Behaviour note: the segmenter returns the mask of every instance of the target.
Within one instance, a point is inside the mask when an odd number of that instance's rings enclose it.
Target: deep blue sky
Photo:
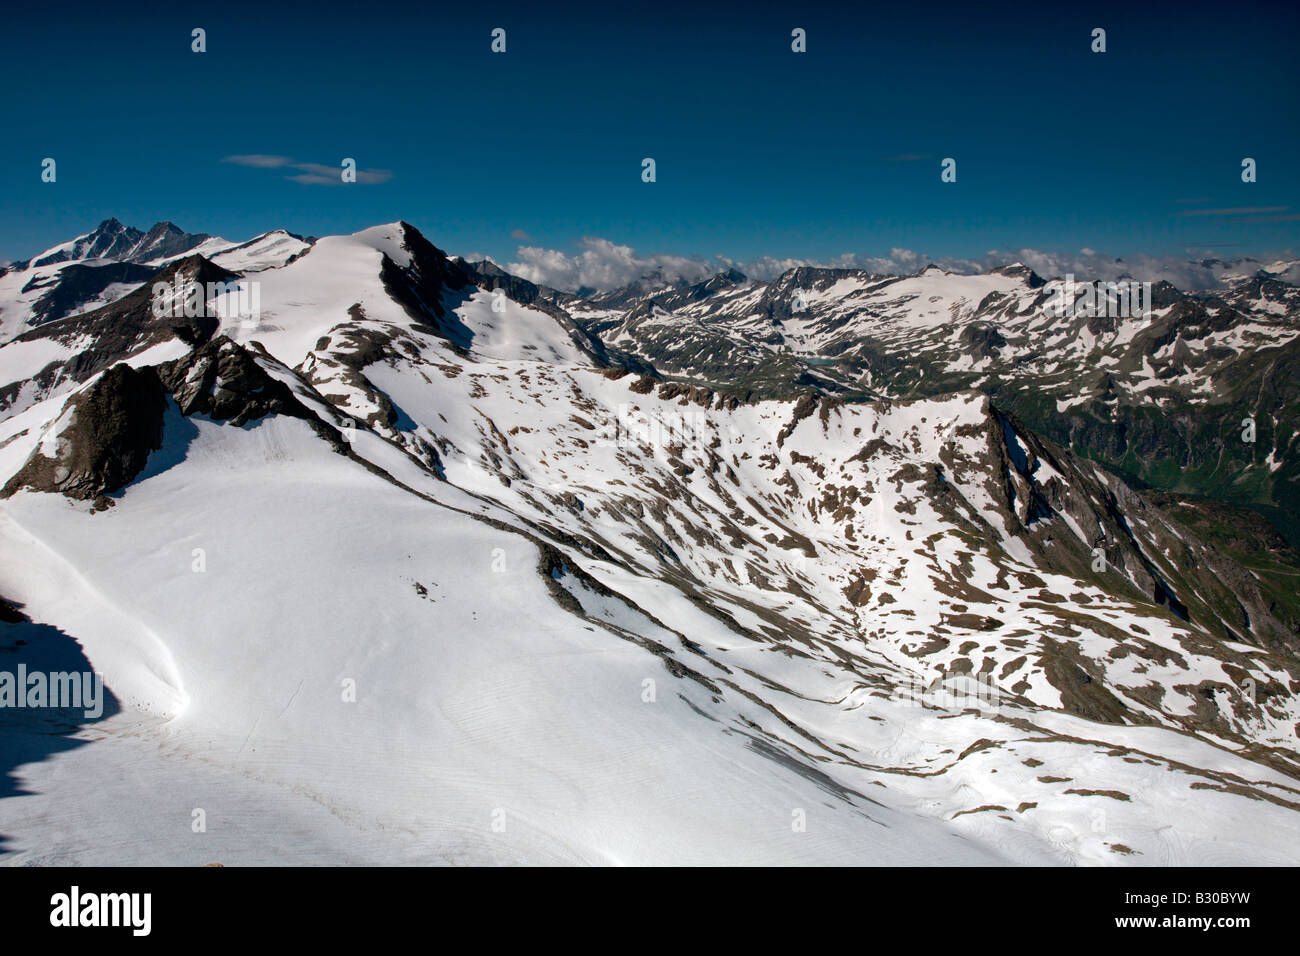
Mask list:
[[[186,229],[242,239],[275,226],[318,236],[406,218],[448,251],[512,258],[520,229],[536,244],[568,250],[583,236],[600,236],[648,251],[731,257],[877,255],[899,245],[937,255],[973,256],[995,247],[1161,254],[1213,247],[1222,255],[1300,250],[1300,138],[1296,107],[1300,18],[1293,4],[1179,4],[1139,11],[1096,3],[995,8],[981,4],[709,4],[708,11],[664,2],[555,7],[542,3],[356,4],[213,4],[133,13],[130,4],[11,5],[0,39],[0,76],[5,94],[5,147],[0,154],[0,258],[24,258],[113,216],[142,228],[166,218]],[[289,172],[222,163],[232,154],[273,154],[333,166],[349,155],[364,169],[392,170],[387,183],[325,186],[287,181]],[[489,31],[498,25],[508,30],[508,53],[491,55]],[[40,182],[40,161],[48,155],[58,161],[58,183]],[[1108,53],[1088,52],[1094,25],[1108,30]],[[958,183],[940,183],[939,160],[958,160]],[[189,52],[193,26],[208,30],[208,53]],[[808,30],[808,53],[789,52],[793,26]],[[1264,213],[1183,215],[1194,209],[1268,208]],[[1258,183],[1239,180],[1244,155],[1259,161]],[[640,182],[644,156],[657,159],[658,183]]]

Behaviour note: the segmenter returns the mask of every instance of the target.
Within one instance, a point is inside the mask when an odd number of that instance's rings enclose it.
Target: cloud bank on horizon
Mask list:
[[[1164,280],[1187,292],[1217,288],[1226,275],[1240,275],[1284,263],[1288,266],[1278,277],[1293,283],[1300,281],[1300,268],[1288,253],[1272,257],[1241,257],[1227,260],[1189,250],[1186,257],[1138,255],[1118,258],[1086,247],[1071,254],[1034,249],[990,250],[978,258],[935,256],[900,247],[892,248],[887,256],[870,256],[848,253],[826,260],[768,256],[742,262],[722,255],[708,257],[658,253],[640,254],[633,247],[598,237],[584,237],[575,252],[521,244],[514,259],[499,266],[531,282],[570,292],[585,288],[604,292],[642,279],[667,283],[701,281],[733,267],[753,279],[768,281],[795,267],[853,268],[880,275],[908,275],[933,264],[949,272],[976,273],[1015,263],[1023,263],[1045,278],[1070,274],[1098,282],[1126,278],[1154,282]]]

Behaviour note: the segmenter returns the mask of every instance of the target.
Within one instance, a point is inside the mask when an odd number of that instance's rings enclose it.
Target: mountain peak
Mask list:
[[[1024,279],[1030,288],[1039,288],[1046,284],[1045,280],[1036,273],[1032,268],[1018,261],[989,270],[991,274],[997,274],[1013,278]]]

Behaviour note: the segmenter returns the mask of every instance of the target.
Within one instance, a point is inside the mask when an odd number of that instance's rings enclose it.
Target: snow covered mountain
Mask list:
[[[139,287],[170,261],[198,253],[227,268],[246,273],[282,265],[309,247],[311,242],[278,229],[239,244],[204,234],[187,234],[170,222],[157,223],[146,233],[109,218],[91,232],[0,270],[0,343],[39,325],[112,303]]]
[[[1200,495],[1263,511],[1295,544],[1300,542],[1300,459],[1293,444],[1300,429],[1300,288],[1277,277],[1291,273],[1282,261],[1266,272],[1232,281],[1220,292],[1190,295],[1161,282],[1142,292],[1145,315],[1119,301],[1084,309],[1084,277],[1043,279],[1019,264],[978,275],[950,274],[930,265],[913,276],[877,276],[850,269],[794,268],[770,283],[753,282],[733,271],[701,283],[620,301],[615,310],[588,299],[571,306],[576,321],[603,340],[615,356],[670,378],[700,381],[750,397],[784,397],[805,389],[848,399],[916,399],[975,389],[1024,421],[1028,427],[1142,484],[1173,493]],[[1067,295],[1078,298],[1078,309],[1053,309]],[[1249,441],[1242,438],[1249,418]]]
[[[1256,276],[1214,301],[1157,288],[1148,319],[1113,323],[1043,316],[1056,284],[1019,267],[978,276],[879,277],[839,270],[796,270],[766,285],[732,272],[695,286],[573,296],[446,254],[402,222],[308,242],[279,234],[147,260],[150,274],[125,290],[40,315],[18,297],[0,361],[0,671],[95,669],[111,696],[101,716],[0,708],[0,860],[21,863],[369,862],[1294,864],[1300,860],[1300,620],[1294,589],[1300,556],[1262,515],[1289,507],[1295,464],[1285,371],[1296,325],[1294,286]],[[1189,427],[1236,414],[1241,375],[1256,383],[1257,450],[1229,484],[1253,483],[1255,497],[1188,493],[1114,464],[1144,451],[1106,446],[1106,423],[1139,437],[1142,402]],[[215,287],[189,315],[172,289]],[[91,245],[70,243],[59,282]]]
[[[159,222],[146,232],[124,225],[114,217],[104,221],[92,232],[48,250],[29,261],[16,264],[21,269],[48,266],[63,262],[106,259],[124,262],[144,262],[190,251],[210,238],[205,234],[189,235],[170,222]]]

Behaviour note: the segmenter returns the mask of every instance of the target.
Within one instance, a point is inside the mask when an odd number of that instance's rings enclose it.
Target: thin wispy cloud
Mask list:
[[[258,168],[276,168],[290,165],[293,161],[288,157],[263,154],[245,154],[224,157],[223,162]]]
[[[1288,210],[1289,206],[1270,206],[1268,207],[1240,207],[1187,210],[1182,211],[1178,215],[1184,217],[1209,216],[1221,216],[1225,217],[1274,213],[1280,213]]]
[[[1285,213],[1287,214],[1245,217],[1238,220],[1239,222],[1257,224],[1268,223],[1291,222],[1300,221],[1300,213]]]
[[[342,167],[294,160],[289,157],[266,154],[241,154],[224,157],[223,162],[259,169],[297,170],[291,175],[285,176],[287,180],[306,185],[340,185],[343,181],[341,177]],[[383,169],[365,169],[357,168],[355,183],[372,184],[387,182],[393,178],[392,171]]]

